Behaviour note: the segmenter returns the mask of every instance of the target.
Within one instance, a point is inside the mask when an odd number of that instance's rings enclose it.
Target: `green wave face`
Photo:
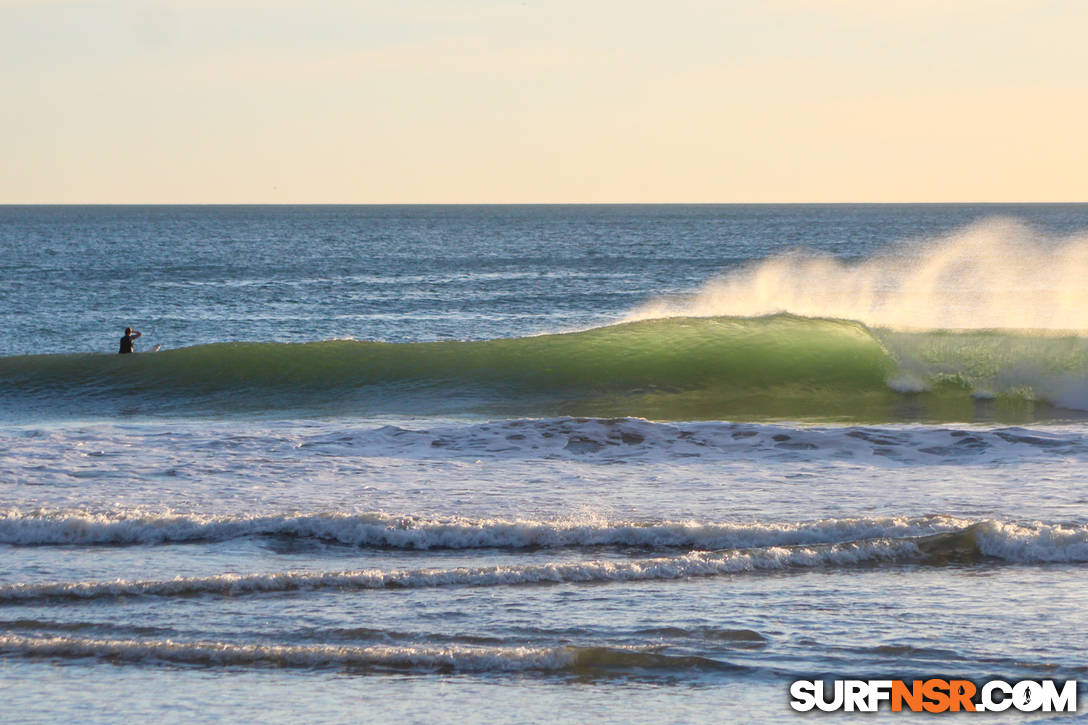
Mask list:
[[[979,395],[968,379],[997,381],[1010,362],[985,353],[986,346],[1006,352],[1013,337],[996,333],[980,345],[978,336],[873,332],[858,322],[776,315],[756,318],[675,318],[627,323],[580,332],[474,342],[390,343],[343,341],[307,343],[223,343],[128,356],[79,354],[0,358],[0,399],[13,417],[117,414],[260,412],[290,409],[320,415],[426,414],[639,416],[656,419],[811,419],[852,421],[971,420],[981,417],[1032,418],[1043,407],[1027,393]],[[1023,355],[1050,369],[1088,370],[1088,356],[1080,341],[1049,343],[1054,360],[1038,359],[1039,341],[1023,338]],[[990,364],[995,370],[968,369]]]

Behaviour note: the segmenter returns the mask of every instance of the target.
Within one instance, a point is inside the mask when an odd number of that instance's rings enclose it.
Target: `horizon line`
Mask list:
[[[621,201],[589,202],[567,201],[532,202],[291,202],[193,202],[189,201],[169,202],[0,202],[0,207],[73,207],[198,206],[218,207],[237,206],[337,206],[341,207],[358,206],[569,206],[806,206],[851,205],[855,206],[928,205],[1055,205],[1088,204],[1088,200],[1049,200],[1045,201],[786,201],[782,202],[766,201],[731,201],[715,202],[697,201],[639,202]]]

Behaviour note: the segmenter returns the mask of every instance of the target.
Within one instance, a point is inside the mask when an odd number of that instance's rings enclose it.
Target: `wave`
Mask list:
[[[232,596],[331,590],[342,591],[413,588],[506,586],[549,583],[591,583],[672,580],[759,572],[898,563],[937,565],[978,561],[984,557],[1011,563],[1088,563],[1088,526],[1022,524],[982,521],[952,531],[913,537],[885,537],[836,543],[761,547],[716,551],[690,551],[680,555],[638,559],[581,561],[538,564],[395,570],[374,569],[331,572],[288,571],[252,574],[226,574],[203,577],[179,577],[167,580],[124,580],[0,585],[0,604],[23,604],[57,599],[81,601],[134,596],[183,597],[206,595]]]
[[[475,673],[537,671],[563,673],[624,671],[633,669],[666,671],[701,670],[739,670],[743,667],[718,660],[690,655],[668,655],[655,652],[649,647],[588,647],[570,646],[548,647],[384,646],[355,647],[327,645],[236,644],[221,642],[182,642],[170,640],[129,640],[62,637],[28,637],[16,635],[0,635],[0,654],[30,657],[47,657],[67,659],[96,658],[117,662],[142,663],[168,663],[201,666],[255,666],[301,668],[347,667],[383,671],[464,672]]]
[[[573,409],[696,406],[695,392],[713,390],[722,401],[796,389],[802,399],[819,389],[880,390],[890,363],[884,350],[862,326],[847,321],[780,318],[640,322],[573,333],[472,342],[388,343],[343,340],[300,344],[264,343],[229,343],[198,346],[143,355],[49,355],[0,358],[0,394],[10,399],[72,409],[148,412],[259,410],[303,407],[359,413],[521,409],[530,412]]]
[[[840,542],[864,538],[916,536],[964,528],[970,522],[945,516],[849,518],[793,523],[704,523],[689,521],[638,522],[571,519],[556,521],[412,517],[380,513],[247,516],[205,516],[193,514],[122,512],[111,514],[93,514],[88,512],[8,509],[0,511],[0,543],[25,546],[56,545],[137,545],[226,541],[243,537],[266,536],[316,539],[349,546],[415,550],[497,548],[513,549],[612,546],[632,546],[652,549],[673,548],[733,549]]]
[[[263,574],[228,574],[205,577],[180,577],[169,580],[140,581],[119,579],[114,581],[18,584],[0,586],[0,603],[15,604],[54,599],[83,600],[139,596],[178,597],[205,595],[238,596],[252,594],[332,590],[359,590],[450,587],[481,587],[538,584],[617,582],[660,580],[806,567],[854,565],[871,561],[916,558],[920,551],[913,540],[889,540],[812,547],[771,547],[764,549],[727,552],[691,552],[678,556],[622,561],[604,560],[523,565],[386,571],[377,569],[333,572],[279,572]]]
[[[0,394],[6,413],[16,419],[189,413],[225,415],[289,410],[318,415],[423,415],[636,416],[664,420],[709,419],[879,421],[1047,420],[1081,416],[1069,409],[1088,410],[1088,338],[1005,331],[905,332],[869,328],[857,321],[778,314],[764,317],[676,318],[638,321],[571,333],[471,342],[387,343],[345,340],[309,343],[221,343],[139,355],[43,355],[0,358]]]

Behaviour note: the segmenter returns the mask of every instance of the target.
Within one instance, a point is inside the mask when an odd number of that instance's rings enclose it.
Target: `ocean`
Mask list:
[[[788,685],[798,679],[1088,679],[1088,205],[84,206],[0,206],[0,298],[6,323],[0,346],[0,711],[3,721],[522,722],[779,722],[793,718]],[[141,331],[136,356],[115,354],[125,326]],[[1028,712],[1017,719],[1056,722],[1071,716]]]

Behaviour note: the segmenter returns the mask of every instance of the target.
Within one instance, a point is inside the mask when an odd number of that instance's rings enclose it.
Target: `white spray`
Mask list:
[[[1088,234],[1061,238],[1050,237],[1013,220],[984,221],[938,239],[897,245],[866,261],[849,264],[825,255],[797,252],[777,256],[716,277],[690,298],[656,299],[630,313],[628,320],[678,316],[754,316],[784,312],[800,315],[858,320],[870,326],[904,330],[981,329],[1059,330],[1088,332]]]

